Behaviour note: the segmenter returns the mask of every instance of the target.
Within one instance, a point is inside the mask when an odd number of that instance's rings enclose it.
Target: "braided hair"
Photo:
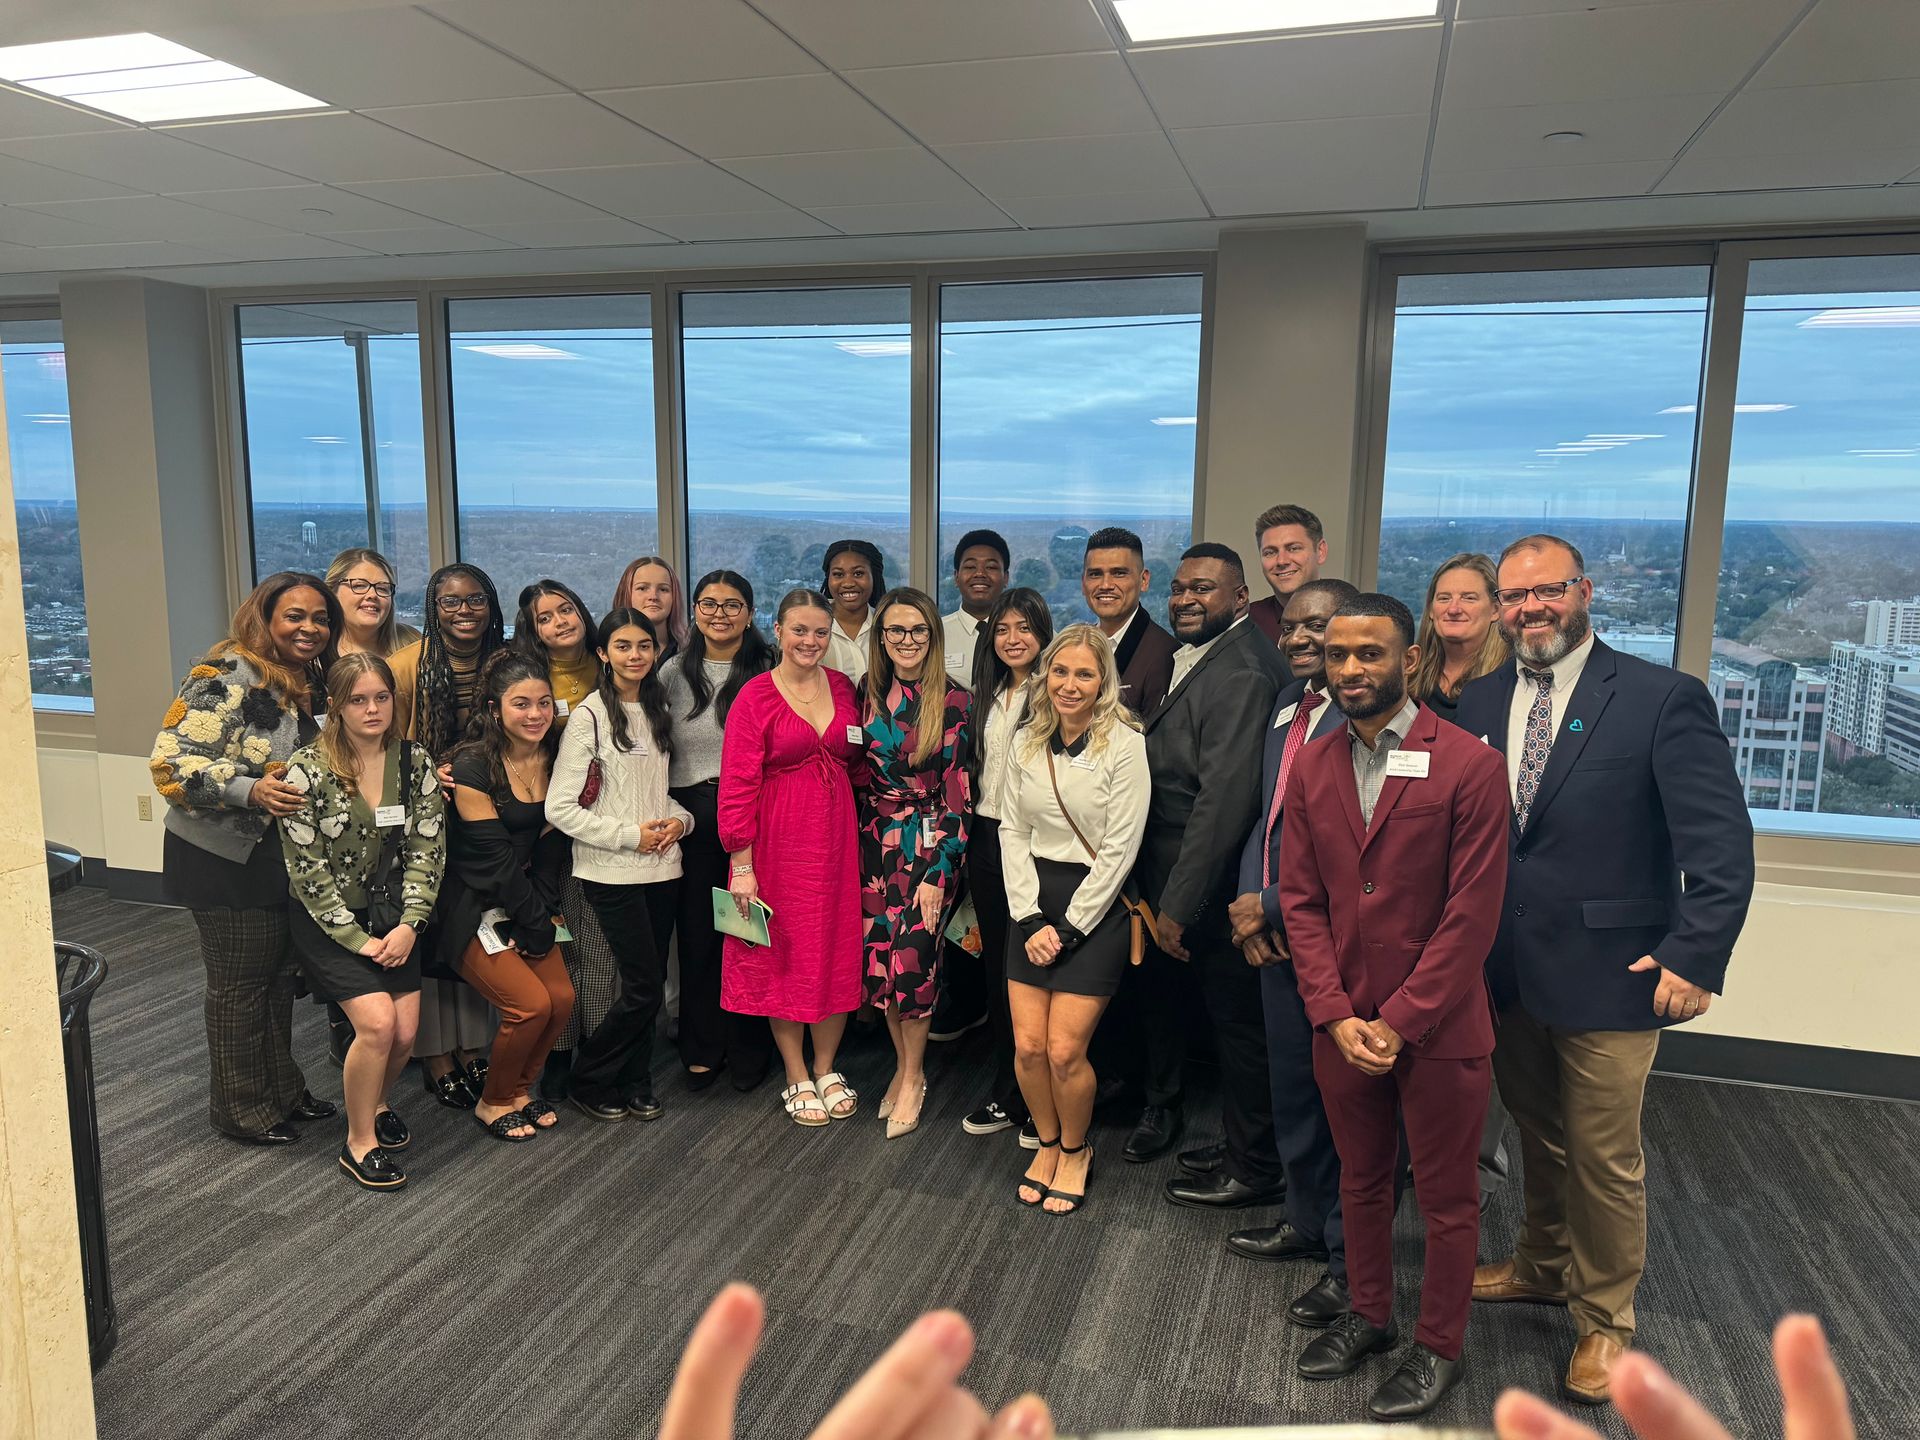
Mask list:
[[[441,629],[442,619],[438,604],[439,592],[448,579],[461,575],[476,583],[489,601],[489,618],[475,662],[481,667],[505,644],[503,616],[496,588],[487,573],[475,566],[457,562],[436,569],[428,581],[425,594],[421,659],[418,672],[415,727],[420,740],[436,760],[446,757],[460,737],[457,719],[457,685]],[[476,679],[475,710],[479,707],[479,693]]]

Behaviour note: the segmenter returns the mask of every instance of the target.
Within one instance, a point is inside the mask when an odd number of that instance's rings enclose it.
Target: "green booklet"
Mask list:
[[[715,887],[712,892],[713,927],[721,933],[734,936],[752,945],[765,946],[770,943],[769,926],[772,914],[770,907],[756,897],[749,901],[746,914],[742,915],[734,897],[728,890]]]

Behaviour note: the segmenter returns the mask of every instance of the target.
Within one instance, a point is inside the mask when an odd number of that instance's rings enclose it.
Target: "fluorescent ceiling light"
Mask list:
[[[546,361],[555,360],[576,360],[583,357],[575,353],[533,342],[503,342],[499,343],[464,345],[463,349],[500,358]]]
[[[1156,426],[1192,426],[1197,424],[1197,416],[1163,416],[1153,418],[1151,423]]]
[[[1800,322],[1799,328],[1822,327],[1870,327],[1875,326],[1908,327],[1920,326],[1920,306],[1886,306],[1882,307],[1842,308],[1824,310]]]
[[[1794,404],[1780,403],[1749,403],[1747,404],[1736,404],[1734,408],[1736,413],[1773,413],[1785,411],[1795,408]],[[1659,414],[1695,414],[1697,406],[1689,404],[1664,408]]]
[[[845,341],[835,342],[835,347],[845,353],[865,358],[899,356],[910,356],[912,347],[910,339],[877,341]]]
[[[345,443],[343,437],[323,435],[309,435],[302,438],[313,443],[322,444],[340,444]]]
[[[327,108],[327,103],[155,35],[140,33],[0,48],[0,78],[28,89],[141,123]]]
[[[1860,449],[1848,450],[1848,454],[1860,457],[1871,458],[1910,457],[1920,452],[1915,449]]]
[[[1665,438],[1664,435],[1644,433],[1632,434],[1591,434],[1585,437],[1587,441],[1629,442],[1650,439]]]
[[[1404,20],[1435,19],[1439,12],[1439,0],[1113,0],[1114,11],[1132,44],[1276,31],[1335,28]]]

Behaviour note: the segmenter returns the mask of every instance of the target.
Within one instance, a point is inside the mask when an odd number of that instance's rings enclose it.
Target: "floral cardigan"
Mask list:
[[[383,838],[372,806],[337,776],[316,744],[297,751],[287,765],[286,782],[306,797],[300,809],[282,818],[280,831],[291,891],[321,929],[346,950],[357,953],[371,938],[354,912],[366,905],[365,888],[376,868]],[[446,858],[444,799],[429,754],[422,745],[405,745],[410,764],[404,781],[412,797],[397,860],[401,873],[402,921],[420,931],[433,910],[443,876]],[[399,788],[401,743],[386,751],[381,800],[407,793]]]

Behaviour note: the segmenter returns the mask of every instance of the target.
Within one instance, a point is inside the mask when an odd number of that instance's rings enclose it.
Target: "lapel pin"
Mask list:
[[[1582,722],[1579,718],[1575,718],[1569,722],[1569,732],[1582,732],[1584,727]]]

